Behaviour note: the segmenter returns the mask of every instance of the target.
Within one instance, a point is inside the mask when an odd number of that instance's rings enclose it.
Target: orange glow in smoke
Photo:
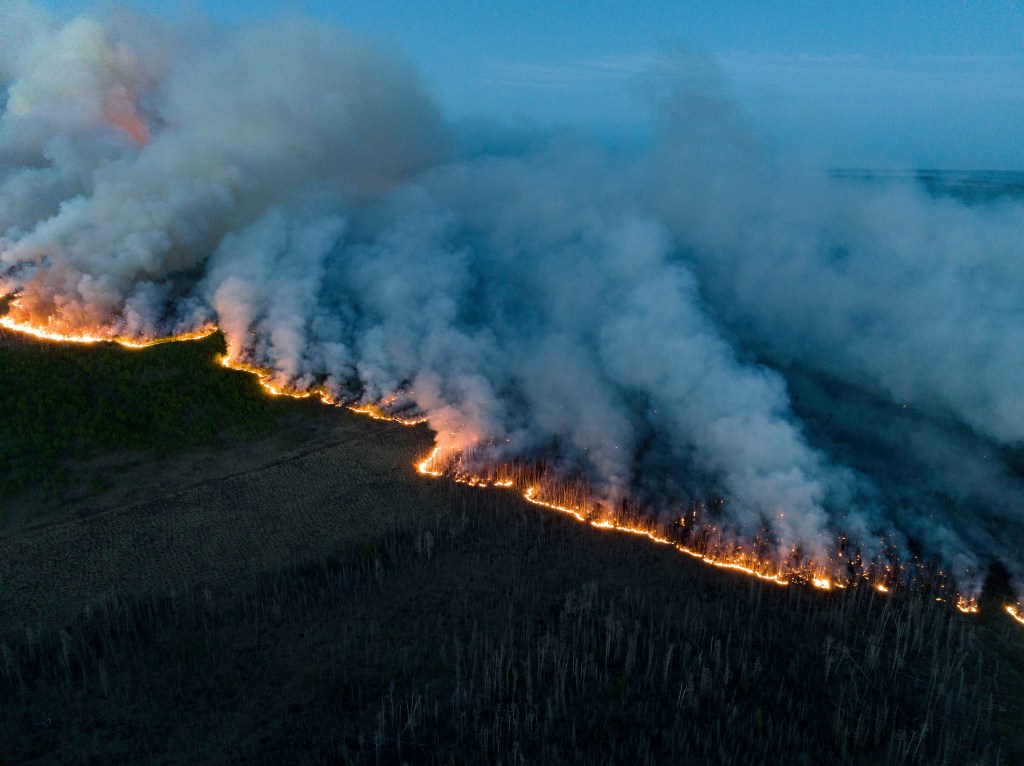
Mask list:
[[[588,519],[586,512],[581,508],[568,504],[562,504],[544,499],[540,487],[531,485],[521,490],[522,496],[527,502],[568,515],[595,528],[639,536],[657,544],[671,546],[679,552],[714,567],[739,573],[781,586],[788,586],[791,581],[778,571],[771,571],[770,567],[739,556],[731,558],[713,556],[683,545],[659,535],[654,529],[616,523],[608,519],[600,520]],[[510,475],[502,475],[492,480],[468,476],[456,472],[450,476],[456,481],[474,486],[487,487],[512,488],[520,483]],[[424,476],[441,477],[447,472],[440,463],[441,449],[435,446],[426,457],[415,465],[417,472]]]
[[[839,582],[820,571],[811,573],[806,568],[785,570],[778,565],[739,550],[704,551],[689,547],[661,535],[652,527],[621,523],[605,518],[594,518],[594,511],[575,501],[558,502],[545,496],[545,489],[516,469],[508,466],[491,469],[491,475],[479,476],[464,470],[459,461],[461,452],[436,446],[414,466],[419,474],[437,478],[447,476],[454,481],[476,487],[493,487],[515,490],[529,503],[568,515],[597,529],[643,537],[656,544],[671,546],[679,552],[713,567],[745,575],[780,586],[802,584],[826,591],[845,588],[846,584]],[[192,332],[173,336],[146,338],[125,337],[100,331],[84,332],[70,329],[58,320],[48,318],[40,322],[19,321],[9,314],[0,317],[0,327],[46,341],[89,344],[113,342],[135,350],[166,342],[206,338],[218,330],[211,325]],[[273,370],[236,360],[227,354],[217,359],[222,366],[255,375],[264,391],[270,395],[304,399],[315,397],[325,404],[342,405],[323,385],[300,390],[280,381]],[[393,398],[374,404],[345,405],[353,412],[377,419],[391,421],[406,426],[426,422],[424,417],[411,418],[392,414],[387,409],[399,403]],[[977,614],[979,609],[975,599],[958,595],[954,606],[964,614]],[[1007,606],[1006,612],[1024,626],[1024,618],[1015,606]],[[881,582],[870,586],[882,594],[890,594],[890,588]],[[16,300],[9,303],[9,308],[18,309]]]
[[[42,324],[33,324],[16,320],[9,315],[0,316],[0,327],[41,340],[56,342],[83,344],[93,344],[107,342],[116,343],[128,349],[141,349],[169,342],[196,340],[208,337],[217,331],[216,327],[210,326],[191,332],[174,335],[149,338],[138,338],[116,335],[104,335],[65,329],[61,327],[60,323],[48,321]]]
[[[131,138],[134,143],[140,146],[148,144],[150,140],[150,129],[148,124],[139,116],[135,96],[125,88],[120,88],[108,96],[103,107],[103,117],[108,124],[119,129]]]

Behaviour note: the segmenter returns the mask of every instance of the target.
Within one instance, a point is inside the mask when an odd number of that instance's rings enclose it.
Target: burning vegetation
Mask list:
[[[858,550],[849,550],[840,538],[830,560],[824,561],[807,557],[796,547],[785,557],[774,555],[766,538],[756,538],[750,544],[717,526],[703,503],[695,503],[669,527],[656,525],[643,510],[624,501],[612,509],[589,496],[584,484],[568,481],[540,465],[514,462],[495,465],[475,459],[472,450],[435,448],[414,466],[421,476],[447,479],[479,489],[491,488],[516,491],[529,503],[567,515],[594,528],[640,536],[716,568],[733,571],[781,586],[802,585],[825,591],[864,586],[886,596],[896,589],[912,590],[941,603],[946,601],[965,614],[978,614],[977,594],[958,593],[955,582],[931,562],[901,561],[894,549],[885,557],[866,562]],[[220,366],[254,375],[263,391],[270,396],[303,399],[315,398],[325,405],[345,406],[355,413],[408,426],[424,422],[425,418],[394,412],[398,397],[373,404],[356,403],[318,384],[300,390],[278,380],[273,371],[232,358],[229,352],[217,356]],[[78,334],[19,322],[6,316],[0,316],[0,326],[45,342],[92,344],[110,342],[135,350],[179,340],[202,340],[218,332],[212,327],[174,337],[139,339]],[[1006,612],[1019,622],[1019,604],[1006,604]]]
[[[621,763],[712,762],[724,764],[843,763],[982,765],[1016,762],[1023,751],[1019,723],[1024,665],[1018,634],[1003,622],[968,620],[915,594],[879,600],[865,588],[837,596],[714,572],[682,561],[627,534],[616,539],[503,493],[484,493],[453,483],[436,519],[263,575],[253,585],[235,589],[188,587],[167,595],[105,598],[61,628],[34,628],[2,638],[0,730],[5,754],[26,765],[57,756],[69,765],[114,752],[147,762],[178,758],[215,764],[233,759],[316,763]]]
[[[694,551],[649,529],[590,516],[584,491],[546,483],[542,468],[511,465],[474,476],[459,470],[460,456],[433,451],[415,465],[419,474],[452,479],[423,484],[439,495],[433,521],[396,525],[393,532],[303,554],[299,563],[228,583],[200,581],[166,590],[89,600],[85,611],[53,623],[43,615],[0,628],[0,752],[20,763],[40,763],[56,754],[68,764],[118,752],[141,761],[178,757],[213,763],[236,757],[304,763],[464,762],[589,763],[601,758],[639,763],[702,759],[729,764],[798,762],[801,757],[842,762],[985,764],[1014,762],[1023,748],[1018,727],[1024,672],[1015,607],[982,609],[970,618],[903,587],[817,589],[792,575],[776,579]],[[1,348],[12,381],[62,393],[81,383],[71,372],[84,364],[98,380],[126,375],[124,387],[140,393],[122,402],[128,413],[155,395],[157,409],[166,409],[156,370],[183,398],[225,407],[215,381],[229,381],[260,410],[282,399],[258,395],[252,376],[232,376],[210,360],[224,347],[215,336],[192,344],[170,344],[140,352],[14,341]],[[191,392],[173,369],[198,376],[206,391]],[[364,414],[386,419],[386,405]],[[98,419],[117,422],[112,410]]]
[[[310,400],[399,425],[428,424],[437,438],[414,468],[434,484],[570,520],[612,546],[627,540],[797,603],[914,612],[909,623],[939,627],[992,620],[1015,630],[1023,620],[1024,424],[1020,379],[1019,244],[1024,236],[1017,196],[969,204],[913,187],[786,169],[763,156],[705,61],[685,60],[680,78],[653,90],[651,143],[633,155],[561,136],[504,147],[451,128],[412,67],[346,31],[301,19],[180,35],[142,16],[107,24],[88,15],[60,22],[26,2],[0,12],[5,46],[0,68],[0,331],[39,341],[52,358],[35,368],[14,356],[0,387],[5,405],[29,417],[4,423],[0,454],[9,466],[0,493],[44,485],[93,449],[210,443],[229,425],[254,433],[272,421],[273,401]],[[503,669],[485,658],[517,656],[518,644],[478,643],[473,671],[484,686],[511,679],[498,695],[460,699],[462,664],[451,716],[471,716],[480,758],[521,757],[517,744],[571,722],[571,742],[596,724],[568,715],[566,666],[521,658]],[[922,730],[836,716],[843,744],[822,745],[833,756],[865,751],[890,762],[951,758],[959,749],[982,762],[1000,757],[979,744],[992,720],[970,715],[966,731],[927,738],[939,720],[925,704]],[[222,352],[187,384],[172,372],[151,371],[141,387],[109,389],[91,365],[130,368],[111,345],[184,359],[188,348]],[[33,663],[38,647],[31,636],[5,654],[10,688],[30,696],[29,677],[55,682]],[[586,659],[572,664],[577,693],[596,677],[616,695],[636,664],[627,644],[616,676]],[[946,633],[954,657],[935,655],[926,697],[949,692],[969,645]],[[374,758],[406,756],[384,745],[419,726],[414,699],[398,732],[382,724]],[[745,722],[784,749],[796,741],[759,706]],[[109,670],[86,645],[76,671],[108,688]],[[561,698],[515,697],[524,678],[561,688]],[[675,710],[699,718],[688,691],[697,681],[679,676]],[[654,684],[663,647],[649,633],[646,684]],[[102,346],[103,362],[73,360],[72,345]],[[722,675],[757,660],[740,652],[708,672]],[[75,362],[78,385],[53,386],[59,366]],[[908,650],[883,664],[895,685]],[[378,719],[397,722],[393,697]],[[72,652],[60,638],[68,685]],[[719,736],[700,755],[727,747]],[[629,617],[654,625],[638,606]],[[871,649],[852,665],[863,674]],[[658,753],[682,752],[675,739]]]
[[[775,582],[836,592],[863,585],[879,596],[911,588],[970,613],[988,567],[1001,561],[1018,587],[1023,583],[1024,473],[1017,328],[1024,295],[1016,281],[1022,220],[1017,197],[954,200],[939,188],[795,170],[765,155],[707,60],[665,61],[664,86],[652,90],[650,142],[636,152],[618,152],[575,135],[503,140],[452,127],[411,65],[342,29],[298,17],[197,33],[148,19],[85,14],[62,21],[26,2],[0,9],[3,42],[0,127],[0,327],[48,340],[140,347],[222,331],[228,349],[220,364],[254,374],[266,393],[317,400],[403,423],[428,421],[439,447],[426,469],[477,487],[497,485],[605,531],[641,535],[701,561]]]

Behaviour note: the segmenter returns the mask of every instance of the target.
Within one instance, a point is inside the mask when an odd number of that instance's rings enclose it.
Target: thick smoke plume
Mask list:
[[[709,62],[682,60],[676,85],[652,100],[660,137],[648,154],[623,158],[564,136],[490,152],[449,127],[410,66],[339,29],[296,18],[227,32],[201,25],[179,30],[140,19],[55,21],[17,1],[0,9],[0,294],[14,295],[8,318],[67,333],[154,337],[215,324],[225,332],[232,358],[273,370],[274,381],[300,389],[319,385],[338,397],[424,413],[443,447],[470,450],[474,461],[542,460],[564,476],[583,476],[608,510],[629,499],[656,518],[675,519],[689,503],[724,498],[717,523],[742,539],[768,538],[772,555],[830,559],[841,537],[871,556],[886,550],[929,557],[954,570],[968,590],[994,559],[1022,575],[1024,385],[1024,205],[1008,197],[973,205],[902,182],[875,183],[775,169],[718,88]]]

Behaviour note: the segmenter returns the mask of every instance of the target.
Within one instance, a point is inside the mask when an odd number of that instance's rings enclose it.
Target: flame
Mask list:
[[[848,586],[821,573],[808,574],[806,569],[783,571],[779,566],[739,550],[721,552],[701,550],[683,544],[658,533],[653,527],[621,523],[608,519],[596,519],[583,503],[559,503],[544,498],[542,486],[527,481],[523,472],[505,465],[492,470],[493,475],[483,476],[465,471],[460,462],[461,451],[436,446],[414,466],[420,475],[438,478],[446,475],[456,482],[479,488],[493,487],[518,491],[526,502],[568,515],[597,529],[643,537],[656,544],[670,546],[677,551],[718,569],[735,572],[783,587],[792,584],[805,584],[821,590],[843,589]],[[56,319],[50,317],[41,323],[19,321],[8,314],[0,317],[0,327],[45,341],[87,344],[113,342],[130,349],[140,349],[168,342],[203,339],[218,331],[215,325],[207,325],[194,331],[168,336],[141,338],[64,329]],[[238,360],[226,353],[217,360],[223,367],[253,374],[266,394],[301,399],[316,397],[325,404],[342,405],[323,385],[300,389],[276,380],[274,370]],[[408,426],[426,422],[425,417],[405,417],[389,412],[387,408],[398,403],[394,397],[374,404],[345,404],[346,408],[355,413]],[[964,614],[978,614],[979,608],[976,599],[957,593],[955,607]],[[1008,605],[1005,610],[1016,621],[1024,625],[1024,615],[1014,606]],[[882,595],[891,593],[888,585],[878,582],[871,586]],[[863,581],[852,580],[849,584],[856,585]],[[18,309],[16,300],[9,305]]]
[[[579,510],[571,507],[560,505],[542,500],[537,497],[538,488],[534,486],[530,486],[525,492],[523,496],[529,502],[553,510],[570,515],[581,522],[585,522],[586,520]],[[609,522],[609,529],[612,525]]]
[[[434,468],[434,462],[440,451],[440,447],[435,446],[431,452],[420,462],[416,466],[417,472],[421,474],[435,477],[439,477],[444,474],[441,470]]]
[[[980,611],[976,599],[968,597],[962,595],[958,595],[955,604],[956,609],[965,614],[976,614]]]
[[[779,572],[766,571],[764,567],[755,566],[753,562],[738,556],[733,558],[717,557],[687,546],[660,535],[652,528],[618,523],[608,519],[597,520],[589,519],[583,507],[553,502],[541,497],[542,489],[533,483],[522,491],[522,496],[527,502],[571,516],[581,523],[587,523],[594,528],[641,536],[657,544],[670,546],[681,553],[700,560],[704,563],[719,568],[737,572],[781,586],[789,585],[790,581]],[[457,473],[452,477],[457,481],[471,486],[511,488],[517,484],[515,478],[503,477],[489,479]],[[415,466],[420,475],[438,477],[446,473],[441,465],[441,448],[435,446],[430,453]]]
[[[351,411],[358,414],[364,415],[377,420],[385,420],[399,423],[407,426],[411,426],[426,422],[426,417],[407,418],[388,413],[381,409],[380,405],[366,404],[361,404],[357,405],[348,405],[347,408]]]
[[[150,126],[138,115],[137,101],[135,95],[125,88],[119,88],[108,95],[103,106],[103,118],[111,126],[117,128],[130,137],[135,144],[143,146],[150,142]]]
[[[265,392],[273,396],[283,396],[298,399],[306,399],[316,396],[325,404],[335,404],[334,398],[323,387],[313,387],[306,389],[300,389],[277,383],[272,378],[274,374],[273,370],[233,359],[228,353],[218,357],[217,362],[225,368],[248,373],[254,375]]]
[[[217,362],[226,368],[253,374],[265,392],[273,396],[282,396],[297,399],[318,398],[323,404],[339,406],[343,404],[323,386],[313,386],[302,390],[274,380],[275,371],[269,368],[262,367],[234,359],[229,353],[219,357]],[[404,417],[386,412],[381,406],[396,403],[394,399],[377,404],[349,404],[343,405],[350,411],[376,419],[394,422],[406,426],[410,426],[425,422],[425,417]],[[432,459],[428,457],[425,463]]]
[[[16,320],[8,314],[0,317],[0,327],[45,341],[82,344],[94,344],[107,342],[116,343],[123,347],[136,350],[171,342],[197,340],[208,337],[217,331],[216,326],[206,326],[198,330],[174,335],[149,338],[139,338],[114,334],[100,335],[86,332],[52,329],[49,321],[43,326]]]
[[[645,537],[654,543],[671,546],[681,553],[698,559],[707,564],[719,568],[739,572],[781,586],[786,586],[791,583],[780,574],[762,571],[739,560],[731,560],[712,556],[681,544],[659,535],[652,529],[615,523],[609,520],[588,521],[580,509],[561,505],[543,500],[538,497],[538,487],[530,486],[522,496],[530,503],[570,515],[582,522],[587,523],[596,528]]]

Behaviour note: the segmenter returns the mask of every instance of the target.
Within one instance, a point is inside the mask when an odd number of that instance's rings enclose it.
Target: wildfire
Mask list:
[[[125,88],[119,88],[109,94],[103,108],[103,115],[108,124],[120,130],[132,139],[135,144],[143,146],[150,142],[150,127],[139,115],[135,96]]]
[[[656,544],[670,546],[679,552],[716,568],[735,572],[783,587],[792,584],[802,584],[827,591],[846,588],[845,584],[820,573],[809,574],[806,569],[785,571],[756,556],[736,550],[720,552],[697,549],[668,538],[652,527],[599,518],[581,502],[558,502],[545,498],[542,486],[511,467],[499,467],[486,476],[467,471],[462,464],[462,452],[435,447],[414,466],[420,475],[438,478],[446,476],[456,482],[479,488],[494,487],[518,491],[527,502],[570,516],[597,529],[643,537]],[[151,338],[136,338],[110,334],[106,335],[56,328],[57,322],[49,319],[42,324],[18,321],[9,315],[0,316],[0,327],[46,341],[87,344],[113,342],[130,349],[140,349],[168,342],[203,339],[219,330],[211,324],[193,332]],[[269,395],[303,399],[315,397],[325,404],[342,405],[324,386],[317,386],[301,389],[279,382],[273,370],[235,359],[226,353],[217,360],[225,368],[242,371],[256,376],[261,388]],[[373,404],[346,404],[346,408],[355,413],[408,426],[426,422],[424,417],[406,417],[387,411],[398,402],[394,398]],[[954,604],[964,614],[976,614],[980,611],[975,599],[958,594]],[[1024,626],[1024,615],[1016,606],[1008,605],[1005,610],[1016,621]],[[870,586],[880,594],[890,594],[890,587],[879,581]]]
[[[434,462],[440,451],[440,447],[434,447],[432,451],[428,454],[426,458],[416,465],[417,472],[421,474],[435,477],[439,477],[443,475],[442,471],[434,467]]]
[[[374,419],[390,421],[399,423],[403,425],[410,426],[426,422],[426,417],[411,418],[407,418],[387,413],[379,405],[365,404],[359,405],[348,405],[347,408],[351,411],[355,413],[367,416]],[[428,457],[426,462],[433,458],[433,454]]]
[[[252,365],[248,363],[235,360],[228,354],[218,357],[218,362],[225,368],[246,372],[255,376],[260,386],[269,394],[275,396],[286,396],[291,398],[302,399],[319,396],[323,402],[329,404],[334,402],[325,390],[318,388],[313,388],[302,390],[277,384],[272,380],[273,370]]]
[[[218,359],[219,363],[226,368],[253,374],[265,392],[273,396],[283,396],[297,399],[318,398],[323,404],[339,406],[343,404],[323,386],[314,386],[304,389],[300,389],[276,382],[274,378],[275,372],[271,369],[236,360],[226,353]],[[381,407],[395,403],[394,399],[377,405],[369,404],[347,404],[343,405],[352,412],[380,420],[384,420],[410,426],[425,422],[426,418],[404,417],[388,413]],[[431,455],[423,463],[429,462]]]
[[[181,341],[198,340],[208,337],[217,331],[216,327],[208,326],[196,331],[183,333],[171,336],[163,336],[152,338],[135,338],[117,335],[99,335],[83,332],[58,329],[17,321],[9,315],[0,316],[0,327],[39,339],[54,342],[85,344],[93,344],[111,342],[130,349],[141,349],[165,343]]]
[[[641,536],[657,544],[670,545],[681,553],[700,560],[706,564],[719,568],[737,572],[781,586],[786,586],[791,583],[780,574],[762,571],[741,561],[715,557],[673,541],[657,534],[652,529],[618,524],[608,520],[595,521],[591,520],[589,524],[596,528]],[[561,505],[543,500],[538,497],[538,487],[532,486],[525,491],[523,496],[528,502],[570,515],[582,522],[588,522],[580,509]]]
[[[680,552],[717,567],[736,571],[784,586],[789,584],[788,580],[777,574],[763,572],[739,561],[732,561],[712,557],[657,534],[653,529],[616,523],[607,519],[600,520],[590,519],[582,507],[548,500],[542,497],[542,490],[537,484],[530,484],[522,490],[522,497],[529,503],[568,515],[595,528],[644,537],[654,543],[671,546]],[[508,475],[495,478],[482,477],[455,470],[446,470],[444,456],[441,448],[435,446],[427,456],[415,465],[417,472],[423,476],[440,477],[448,473],[454,481],[476,487],[495,487],[509,489],[524,483]]]
[[[979,608],[975,599],[966,597],[962,595],[958,595],[954,606],[961,612],[967,614],[975,614],[979,612]]]
[[[567,514],[572,516],[581,522],[585,522],[586,520],[579,510],[567,506],[563,506],[542,500],[537,497],[537,487],[529,487],[524,494],[524,498],[531,503]]]

